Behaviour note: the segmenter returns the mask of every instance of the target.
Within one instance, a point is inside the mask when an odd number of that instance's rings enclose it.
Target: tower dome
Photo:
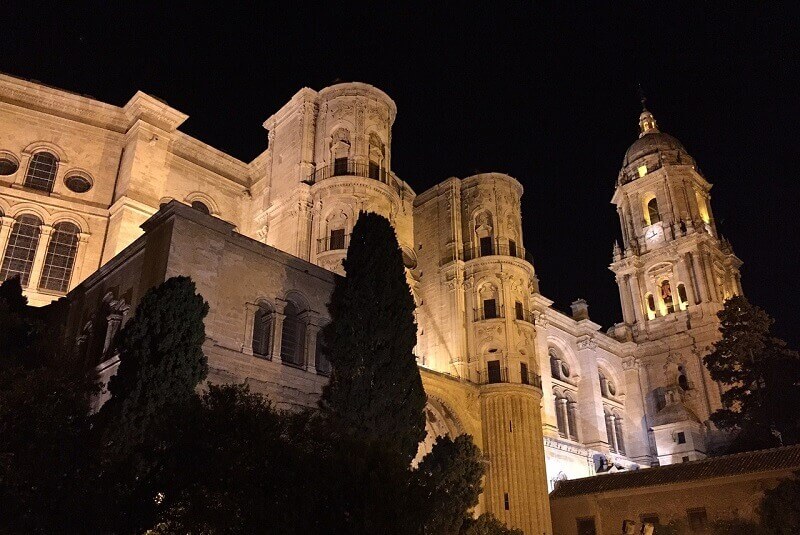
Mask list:
[[[641,177],[660,168],[665,164],[678,165],[690,165],[695,166],[695,162],[680,142],[672,136],[660,131],[652,113],[644,108],[639,118],[639,137],[626,151],[619,179],[621,183],[626,183]]]

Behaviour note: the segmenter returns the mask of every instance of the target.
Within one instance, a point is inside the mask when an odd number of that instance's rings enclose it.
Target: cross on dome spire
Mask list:
[[[646,107],[646,99],[640,82],[638,85],[638,90],[642,107],[642,111],[639,118],[639,122],[640,132],[639,136],[640,138],[649,133],[656,133],[660,132],[657,126],[656,121],[653,115]]]

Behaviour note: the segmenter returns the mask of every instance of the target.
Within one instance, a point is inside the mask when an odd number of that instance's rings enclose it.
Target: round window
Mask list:
[[[92,185],[91,181],[87,178],[79,175],[72,175],[65,178],[65,183],[68,189],[76,193],[84,193],[91,189]]]
[[[616,389],[614,383],[608,380],[607,385],[608,393],[612,396],[616,396]]]
[[[18,170],[18,164],[14,161],[8,158],[0,158],[0,175],[5,176],[13,174]]]
[[[564,378],[566,378],[570,377],[570,369],[569,365],[565,362],[561,360],[561,373]]]

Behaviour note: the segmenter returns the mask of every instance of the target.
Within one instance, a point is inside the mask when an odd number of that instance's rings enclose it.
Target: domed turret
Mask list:
[[[690,165],[695,166],[695,161],[688,153],[684,147],[676,138],[660,131],[652,113],[644,108],[639,118],[639,137],[626,151],[619,177],[619,183],[626,183],[644,176],[649,173],[660,168],[665,164],[680,165]]]

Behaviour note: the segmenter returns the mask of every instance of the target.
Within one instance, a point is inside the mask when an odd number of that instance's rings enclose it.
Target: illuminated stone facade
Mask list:
[[[623,224],[624,247],[615,247],[613,268],[620,286],[625,320],[605,333],[589,317],[586,302],[575,301],[571,316],[556,311],[540,292],[532,259],[523,246],[520,199],[524,189],[516,179],[498,172],[448,179],[419,195],[392,172],[392,127],[398,110],[384,92],[363,83],[339,84],[319,91],[303,88],[263,124],[269,133],[266,151],[246,164],[178,131],[187,116],[140,91],[123,108],[8,76],[0,76],[0,259],[3,277],[21,273],[31,303],[43,306],[70,290],[70,331],[76,345],[97,361],[106,376],[114,371],[107,344],[147,288],[174,274],[191,274],[210,303],[207,347],[214,381],[247,381],[285,407],[315,404],[328,366],[316,349],[316,333],[328,319],[325,305],[359,211],[374,211],[387,217],[396,229],[416,302],[419,331],[416,351],[428,397],[428,437],[420,449],[426,452],[437,434],[470,432],[489,459],[486,489],[479,508],[531,533],[551,533],[546,493],[556,480],[592,475],[600,470],[701,457],[709,442],[708,413],[719,405],[719,387],[708,379],[698,360],[716,335],[715,313],[726,296],[740,292],[737,259],[716,235],[707,194],[710,187],[677,141],[657,131],[652,115],[643,115],[643,135],[629,151],[614,196]]]

